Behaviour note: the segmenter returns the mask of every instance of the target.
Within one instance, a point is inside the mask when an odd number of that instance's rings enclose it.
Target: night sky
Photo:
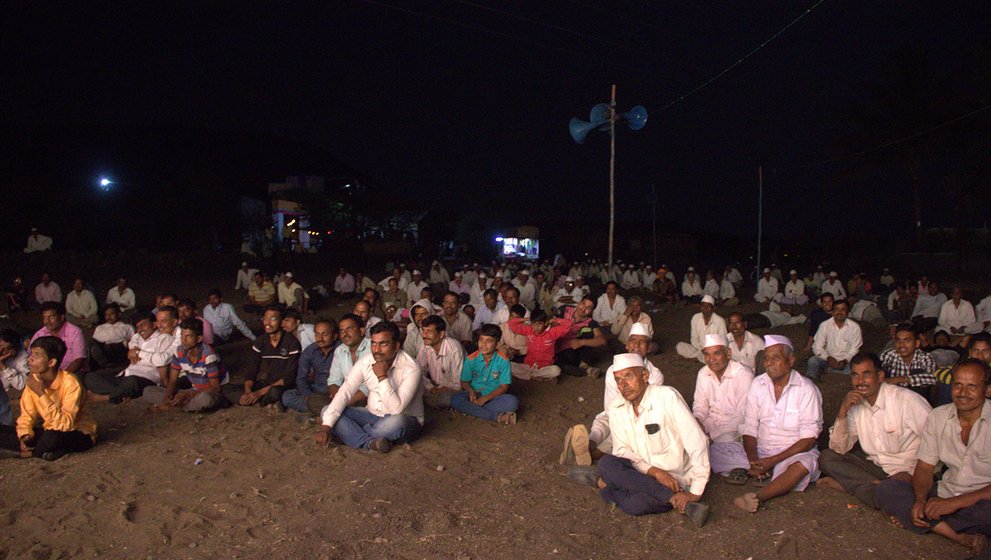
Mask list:
[[[347,0],[314,7],[268,3],[171,2],[167,3],[6,3],[2,13],[2,61],[5,174],[16,178],[4,202],[23,208],[28,217],[8,224],[7,234],[19,239],[36,209],[24,197],[40,188],[69,200],[91,197],[92,182],[101,172],[118,173],[134,164],[94,139],[83,140],[87,160],[48,157],[45,129],[182,129],[263,133],[315,146],[378,181],[383,202],[524,225],[568,217],[603,225],[608,215],[608,141],[596,132],[580,147],[566,130],[570,117],[586,118],[591,105],[607,101],[611,84],[617,84],[620,111],[641,103],[651,112],[646,128],[636,133],[622,127],[618,137],[617,206],[621,220],[650,222],[648,195],[654,183],[661,198],[657,212],[665,229],[756,234],[756,166],[765,169],[766,233],[781,236],[821,236],[853,228],[874,234],[911,231],[912,206],[906,177],[893,165],[865,165],[865,158],[845,158],[873,144],[846,140],[852,130],[849,105],[870,102],[864,83],[886,81],[893,57],[912,50],[926,53],[925,75],[939,93],[910,132],[932,127],[990,102],[987,77],[991,11],[987,2],[880,2],[838,1],[705,3],[554,1],[542,2]],[[949,225],[943,177],[958,164],[959,145],[991,130],[990,110],[932,133],[956,147],[942,149],[922,171],[927,197],[926,225]],[[243,194],[262,197],[266,183],[311,170],[289,157],[242,179]],[[697,92],[674,102],[747,54],[815,5],[812,11],[742,63]],[[154,154],[162,167],[180,167],[187,153]],[[899,138],[882,131],[873,146]]]

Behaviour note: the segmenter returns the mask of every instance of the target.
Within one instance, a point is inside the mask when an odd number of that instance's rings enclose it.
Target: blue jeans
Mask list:
[[[483,406],[479,406],[471,402],[468,391],[462,391],[451,396],[451,407],[461,412],[494,422],[500,414],[517,411],[518,405],[518,400],[515,396],[505,393],[494,398],[489,401]]]
[[[851,371],[849,363],[842,369],[827,368],[827,361],[813,355],[807,360],[806,377],[816,380],[820,379],[822,372],[828,370],[830,372],[843,374],[848,376],[851,375]]]
[[[414,417],[401,414],[380,417],[370,412],[365,407],[347,407],[333,427],[333,433],[349,447],[361,449],[366,448],[373,439],[384,438],[395,444],[404,443],[414,440],[419,434],[422,428],[418,420]]]
[[[297,411],[307,413],[309,412],[307,406],[307,397],[303,396],[298,389],[291,389],[284,392],[282,396],[282,404],[288,408]]]
[[[658,482],[652,477],[636,470],[628,459],[605,454],[598,462],[600,477],[607,486],[599,492],[605,502],[616,504],[620,510],[630,515],[640,515],[665,512],[673,509],[670,500],[673,495],[672,491]]]

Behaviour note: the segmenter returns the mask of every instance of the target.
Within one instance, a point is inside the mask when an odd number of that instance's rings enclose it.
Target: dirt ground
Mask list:
[[[0,460],[0,560],[75,558],[258,558],[460,558],[714,558],[747,559],[794,558],[955,559],[970,556],[966,550],[934,535],[918,536],[892,526],[885,517],[850,498],[816,486],[770,502],[758,514],[747,514],[732,506],[732,499],[745,490],[713,477],[703,499],[713,506],[709,523],[699,530],[677,512],[633,518],[604,503],[593,489],[570,482],[557,461],[564,432],[573,423],[589,423],[602,408],[603,381],[565,377],[560,384],[513,384],[522,406],[517,426],[503,426],[449,412],[429,411],[423,438],[383,455],[341,447],[317,448],[312,440],[314,425],[258,408],[232,408],[205,417],[176,412],[152,415],[139,403],[92,406],[102,436],[94,450],[55,461]],[[681,359],[673,351],[674,342],[687,339],[692,308],[666,308],[652,314],[663,352],[652,359],[690,404],[699,364]],[[203,299],[211,285],[232,286],[234,274],[170,284],[167,275],[131,276],[140,301],[149,304],[153,293],[168,288]],[[848,379],[828,374],[822,386],[828,428],[848,385]],[[221,354],[236,373],[247,342],[222,347]],[[864,328],[868,348],[880,349],[887,334],[869,326]],[[350,306],[332,301],[318,314],[338,316]],[[807,325],[775,330],[803,342]],[[240,305],[247,296],[229,291],[227,301]],[[802,372],[807,354],[801,354],[796,367]],[[65,290],[71,279],[58,277]],[[756,312],[755,303],[742,308]]]

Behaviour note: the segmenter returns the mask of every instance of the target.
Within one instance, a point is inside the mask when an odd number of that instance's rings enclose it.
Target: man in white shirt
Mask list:
[[[406,289],[408,297],[408,301],[412,302],[419,301],[422,297],[422,290],[430,287],[427,283],[423,281],[421,272],[418,270],[412,270],[411,280],[407,286]]]
[[[73,285],[73,289],[67,294],[65,304],[68,321],[78,326],[89,328],[96,324],[98,318],[99,308],[92,292],[88,290],[84,289],[82,278],[75,278]]]
[[[744,315],[738,312],[734,312],[729,315],[727,319],[729,333],[727,337],[729,345],[730,356],[733,361],[741,363],[752,371],[756,371],[758,354],[765,348],[763,338],[754,334],[748,330],[749,324]]]
[[[976,320],[981,332],[991,333],[991,294],[980,301],[975,308]]]
[[[826,281],[827,277],[823,270],[823,268],[821,265],[816,267],[816,271],[812,275],[812,281],[813,285],[817,291],[821,290],[822,284]]]
[[[498,298],[497,292],[493,289],[486,289],[483,293],[481,305],[476,306],[476,311],[472,326],[473,331],[478,330],[483,324],[496,324],[494,320],[495,316],[504,305]]]
[[[771,276],[771,268],[764,268],[762,277],[759,279],[757,289],[754,297],[756,302],[761,303],[779,301],[782,297],[779,291],[779,284],[777,279]]]
[[[553,304],[555,311],[564,306],[575,306],[584,296],[583,292],[577,287],[574,278],[569,276],[564,279],[565,283],[564,287],[557,290],[553,297]],[[522,297],[520,301],[522,302]]]
[[[136,304],[136,299],[135,292],[128,286],[125,277],[119,277],[116,282],[116,285],[109,290],[105,299],[105,304],[115,303],[119,306],[122,316],[126,318],[133,314]]]
[[[729,483],[740,485],[747,481],[750,464],[742,443],[739,429],[742,424],[750,387],[754,376],[751,369],[731,359],[731,353],[727,345],[726,337],[721,335],[706,335],[703,350],[705,365],[698,372],[692,408],[692,412],[709,439],[709,458],[712,471],[727,477]]]
[[[126,368],[114,367],[90,372],[85,375],[84,383],[89,392],[89,401],[100,402],[108,401],[113,404],[140,397],[145,387],[160,384],[164,377],[162,373],[174,354],[172,336],[161,332],[156,327],[155,317],[149,314],[136,322],[136,333],[129,342],[128,359],[130,363]]]
[[[717,301],[723,306],[735,306],[739,304],[739,300],[736,295],[736,290],[733,283],[724,275],[720,280],[719,285],[719,289]]]
[[[0,333],[0,426],[13,426],[14,424],[7,394],[7,390],[24,390],[29,373],[28,360],[28,352],[24,349],[21,336],[15,331],[11,329],[3,329]]]
[[[294,276],[292,272],[286,272],[277,287],[278,302],[286,307],[295,307],[303,313],[306,313],[310,296],[302,286],[294,281]]]
[[[979,360],[967,358],[957,364],[952,371],[952,403],[938,407],[930,414],[923,428],[914,474],[910,484],[901,480],[889,479],[881,482],[876,490],[876,499],[882,510],[897,520],[897,524],[916,533],[931,531],[980,553],[988,549],[991,530],[991,448],[991,372],[987,364]],[[935,466],[941,462],[947,467],[938,483],[934,485]]]
[[[434,293],[441,293],[447,289],[451,280],[450,276],[446,268],[438,261],[434,260],[432,263],[428,279],[431,286],[436,292]]]
[[[520,292],[520,303],[528,308],[534,308],[536,301],[536,292],[537,288],[535,283],[530,276],[530,271],[524,268],[520,270],[513,282]]]
[[[447,335],[457,341],[463,344],[471,344],[472,338],[472,320],[464,312],[460,310],[460,300],[457,294],[453,292],[448,292],[444,297],[442,301],[442,317],[446,324]]]
[[[627,269],[623,274],[621,284],[623,288],[629,290],[636,289],[641,287],[641,280],[637,270],[635,270],[634,265],[630,264]]]
[[[703,287],[695,271],[694,267],[690,266],[683,280],[681,288],[682,296],[692,303],[696,303],[700,301],[703,296]]]
[[[743,277],[739,270],[735,267],[728,264],[724,272],[724,279],[728,280],[734,287],[738,286],[742,283]]]
[[[612,454],[604,456],[599,462],[601,496],[608,503],[612,503],[630,516],[665,512],[674,508],[686,515],[699,527],[705,525],[710,508],[699,501],[710,477],[707,439],[680,394],[673,388],[649,383],[649,374],[640,355],[634,353],[618,354],[613,360],[613,374],[622,399],[617,398],[607,405],[613,447]]]
[[[321,413],[321,424],[315,438],[317,444],[325,446],[329,444],[331,431],[349,447],[387,453],[393,445],[411,441],[419,435],[424,419],[422,374],[418,364],[400,349],[398,328],[392,322],[383,322],[373,327],[370,339],[371,354],[360,358],[353,366],[331,402]],[[360,408],[347,405],[362,384],[368,388],[367,407]]]
[[[893,275],[891,275],[889,268],[885,267],[879,279],[880,285],[886,289],[890,289],[895,282]]]
[[[485,272],[478,272],[475,276],[474,280],[470,283],[469,303],[475,306],[477,309],[484,305],[484,294],[489,288],[489,284],[487,276]]]
[[[446,322],[438,315],[430,315],[421,321],[420,329],[423,345],[415,359],[423,375],[423,388],[424,404],[436,409],[450,408],[451,397],[460,391],[461,374],[464,363],[465,353],[461,343],[446,335]]]
[[[237,270],[236,279],[235,290],[248,289],[253,281],[254,275],[258,269],[250,268],[247,261],[243,261],[240,268]]]
[[[650,316],[642,311],[642,299],[638,296],[631,296],[628,300],[628,305],[626,310],[612,325],[610,331],[618,339],[621,344],[625,345],[630,335],[631,329],[634,325],[638,324],[642,325],[652,340],[653,336],[653,331],[652,320]],[[647,353],[654,353],[657,349],[656,343],[652,343],[652,347]]]
[[[582,424],[578,424],[569,429],[565,437],[564,448],[559,461],[561,465],[568,463],[573,459],[576,465],[586,466],[591,464],[612,451],[612,443],[609,425],[608,404],[621,397],[614,375],[614,369],[611,365],[605,374],[605,386],[603,400],[603,410],[594,419],[590,431]],[[642,324],[633,324],[631,332],[626,344],[626,351],[641,356],[648,371],[648,383],[663,386],[664,377],[661,371],[646,358],[647,352],[651,338]]]
[[[118,304],[107,304],[103,310],[104,322],[95,328],[88,350],[89,360],[91,370],[106,368],[112,364],[127,365],[127,345],[135,333],[133,326],[120,320],[120,310]]]
[[[809,300],[805,292],[805,282],[798,277],[797,271],[793,269],[789,274],[789,280],[785,285],[784,294],[779,303],[790,305],[803,305],[807,304]]]
[[[749,390],[743,423],[740,429],[744,446],[750,465],[749,475],[760,481],[771,481],[756,492],[745,493],[734,500],[735,505],[747,512],[756,513],[763,502],[793,491],[802,491],[819,477],[816,441],[822,428],[822,398],[817,386],[793,369],[795,358],[791,341],[785,336],[767,335],[765,339],[765,373],[754,379]]]
[[[510,310],[513,306],[519,304],[519,291],[515,286],[508,285],[502,290],[501,297],[505,306],[497,310],[493,316],[492,323],[501,326],[509,321]],[[525,317],[529,317],[529,309],[527,309]]]
[[[27,240],[26,246],[23,253],[31,253],[49,251],[52,247],[52,240],[50,237],[40,234],[37,228],[31,228],[31,232]]]
[[[59,284],[51,280],[49,274],[46,272],[41,274],[41,281],[35,286],[35,300],[39,305],[48,302],[62,303],[62,292]]]
[[[334,283],[334,293],[340,298],[348,298],[355,294],[355,279],[344,267],[340,267],[338,274],[335,278]]]
[[[224,302],[221,290],[215,288],[210,290],[208,297],[208,305],[203,308],[203,319],[210,323],[212,327],[215,344],[222,344],[229,341],[235,328],[248,339],[253,341],[256,337],[239,316],[231,305]]]
[[[817,381],[821,378],[822,370],[850,375],[850,369],[849,360],[860,351],[863,342],[861,328],[853,319],[848,319],[849,305],[845,299],[836,299],[833,304],[832,319],[824,321],[819,327],[814,337],[813,346],[813,355],[808,359],[806,373],[806,377]]]
[[[976,315],[973,305],[968,301],[962,299],[962,290],[958,287],[954,287],[951,292],[951,299],[945,302],[941,307],[936,330],[945,332],[951,337],[951,343],[958,343],[968,334],[975,334],[982,330],[983,325],[977,322]]]
[[[428,316],[433,314],[433,306],[429,301],[424,299],[414,304],[411,308],[409,314],[410,321],[406,328],[406,335],[403,345],[403,351],[415,360],[424,343],[420,330],[422,321]]]
[[[616,282],[611,281],[606,283],[605,288],[605,293],[598,298],[593,314],[593,319],[600,324],[601,327],[606,328],[610,327],[626,311],[626,302],[622,295],[618,295],[618,286]]]
[[[703,361],[702,346],[706,334],[719,334],[725,336],[727,332],[725,319],[714,313],[714,299],[710,296],[704,296],[701,301],[701,311],[693,316],[691,320],[691,330],[690,343],[680,342],[676,344],[676,352],[684,358]]]
[[[828,279],[821,284],[821,294],[831,293],[835,299],[842,299],[846,298],[847,294],[842,282],[838,279],[838,275],[834,270],[829,273]]]
[[[820,454],[820,466],[824,476],[817,484],[841,492],[852,494],[869,507],[876,508],[875,491],[879,482],[888,478],[910,482],[915,469],[916,458],[924,425],[932,409],[924,398],[911,390],[884,382],[885,376],[880,359],[876,354],[866,352],[855,355],[851,360],[851,379],[852,389],[843,400],[830,433],[829,447]],[[859,441],[860,450],[852,450]]]
[[[720,286],[712,270],[708,270],[706,273],[706,279],[703,288],[703,295],[710,295],[719,302],[719,298]]]

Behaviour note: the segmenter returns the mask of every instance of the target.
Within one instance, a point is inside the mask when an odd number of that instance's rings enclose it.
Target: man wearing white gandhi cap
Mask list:
[[[731,484],[743,484],[747,482],[750,463],[744,450],[739,430],[742,423],[750,387],[754,377],[752,370],[739,362],[733,360],[726,336],[710,334],[706,335],[702,353],[706,365],[699,370],[694,395],[692,409],[693,414],[710,440],[709,451],[710,462],[713,472],[726,476]]]
[[[690,343],[680,342],[676,344],[676,352],[681,356],[687,359],[696,359],[703,362],[702,349],[705,335],[710,334],[727,335],[726,321],[720,316],[714,313],[715,301],[712,296],[707,295],[702,298],[700,306],[701,310],[692,317],[691,326]]]
[[[819,477],[817,439],[822,428],[822,397],[816,385],[793,369],[795,358],[792,343],[787,337],[776,335],[765,335],[764,366],[767,372],[754,379],[749,390],[743,422],[740,428],[744,449],[750,464],[748,475],[760,481],[770,480],[769,484],[757,491],[744,494],[734,499],[734,504],[746,511],[755,513],[763,502],[788,493],[793,490],[802,491]]]
[[[672,387],[649,384],[649,374],[642,357],[634,352],[614,356],[613,375],[622,398],[613,400],[607,407],[613,445],[612,454],[604,456],[599,462],[601,496],[607,503],[613,503],[628,515],[640,515],[665,512],[675,508],[701,527],[708,517],[709,507],[699,501],[709,479],[708,441],[680,394]]]
[[[604,410],[595,417],[590,431],[582,424],[578,424],[569,429],[564,439],[564,449],[559,460],[560,464],[570,463],[573,457],[575,464],[582,466],[591,465],[593,461],[612,451],[612,444],[609,425],[608,404],[621,397],[614,375],[614,366],[610,366],[605,375],[605,385],[603,401]],[[663,385],[664,377],[661,371],[645,357],[652,339],[645,325],[637,323],[631,327],[626,346],[627,352],[636,354],[644,358],[644,365],[649,373],[648,382],[653,385]]]

